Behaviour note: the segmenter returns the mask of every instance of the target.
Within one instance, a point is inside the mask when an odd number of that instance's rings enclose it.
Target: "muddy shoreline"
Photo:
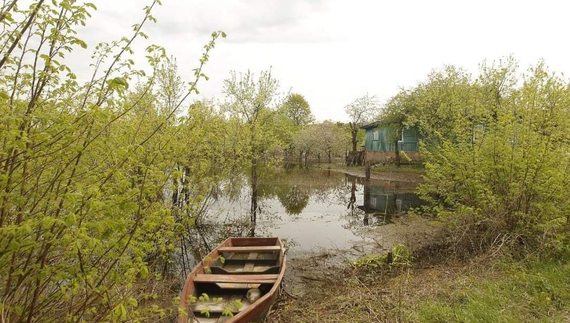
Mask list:
[[[372,254],[381,255],[386,253],[399,244],[403,244],[413,251],[418,250],[427,246],[438,238],[439,223],[422,217],[402,215],[394,219],[392,223],[381,226],[372,227],[364,233],[361,241],[353,241],[350,248],[343,249],[333,248],[324,248],[317,252],[288,259],[287,269],[284,281],[288,293],[295,296],[301,296],[305,293],[307,285],[312,281],[321,280],[330,274],[327,269],[346,266],[363,256]]]
[[[306,317],[303,301],[307,297],[312,299],[332,293],[346,284],[346,279],[351,276],[350,272],[354,270],[353,264],[358,259],[367,255],[384,255],[397,245],[401,244],[413,251],[422,249],[428,246],[439,238],[440,223],[431,219],[409,215],[400,215],[392,218],[390,223],[380,226],[367,227],[362,233],[360,240],[352,242],[350,247],[345,249],[331,248],[325,248],[311,254],[303,255],[289,259],[284,280],[284,290],[281,297],[272,310],[271,317],[268,317],[267,322],[303,322],[302,317]],[[416,173],[373,171],[370,180],[396,182],[403,182],[405,187],[414,188],[422,181],[421,174]],[[364,179],[365,169],[354,169],[330,168],[331,171],[340,172]],[[355,288],[367,294],[366,285]],[[297,306],[301,308],[293,310],[291,309]],[[320,294],[315,294],[318,289]],[[327,301],[323,299],[322,303]]]

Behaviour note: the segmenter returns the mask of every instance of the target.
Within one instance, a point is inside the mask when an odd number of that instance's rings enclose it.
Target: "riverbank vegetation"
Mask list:
[[[151,12],[161,1],[150,1],[128,37],[88,45],[76,35],[77,26],[86,25],[95,5],[66,0],[57,3],[40,0],[21,7],[16,0],[2,6],[0,44],[0,314],[6,322],[61,322],[158,321],[177,314],[169,299],[178,291],[174,272],[189,270],[185,266],[204,240],[193,230],[208,224],[209,202],[222,188],[230,192],[242,180],[251,188],[251,212],[243,217],[255,225],[259,190],[258,173],[285,160],[324,160],[344,158],[347,148],[356,149],[362,138],[353,129],[360,123],[314,122],[309,104],[300,93],[283,93],[273,72],[232,72],[224,82],[225,101],[202,100],[190,103],[189,98],[199,91],[199,83],[207,79],[204,68],[216,43],[227,36],[222,30],[210,34],[190,82],[178,77],[177,62],[160,46],[147,44],[146,63],[135,65],[132,42],[145,41],[144,24],[156,21]],[[568,318],[568,279],[561,274],[568,269],[570,230],[570,201],[565,189],[570,183],[570,88],[568,82],[539,63],[521,75],[513,59],[497,64],[484,64],[477,78],[451,66],[434,72],[415,88],[404,90],[387,103],[383,117],[395,130],[416,125],[424,135],[425,175],[419,192],[432,204],[416,212],[446,223],[439,258],[424,269],[418,253],[408,266],[344,267],[340,284],[314,290],[329,301],[317,297],[281,304],[284,315],[336,315],[335,319],[365,317],[399,321],[477,321],[484,306],[491,306],[498,296],[523,298],[518,304],[505,304],[510,313],[495,307],[488,317],[511,314],[514,322],[523,315],[563,321]],[[442,276],[448,268],[459,270],[454,285],[439,284],[427,298],[419,300],[418,288],[432,271]],[[89,76],[76,74],[67,62],[77,48],[94,49]],[[278,192],[277,197],[294,196],[291,214],[309,198],[302,191]],[[243,232],[220,227],[227,234],[255,234],[253,225]],[[391,287],[388,292],[379,284],[387,282]],[[313,304],[303,313],[295,310]],[[486,264],[485,255],[494,255]]]
[[[403,90],[388,101],[379,122],[397,135],[405,127],[417,127],[423,138],[421,151],[425,159],[425,171],[418,191],[429,204],[416,211],[440,223],[441,230],[427,248],[415,250],[412,263],[404,268],[395,268],[387,262],[381,265],[385,257],[368,255],[351,265],[333,269],[344,274],[337,285],[323,276],[301,300],[290,300],[281,305],[279,315],[298,315],[300,322],[312,320],[304,312],[323,322],[347,321],[420,322],[566,322],[570,320],[570,282],[566,274],[570,265],[570,201],[565,188],[570,182],[570,85],[566,79],[550,70],[541,62],[521,73],[514,58],[508,58],[497,63],[483,63],[478,76],[474,77],[457,67],[448,66],[432,73],[415,87]]]
[[[209,216],[208,204],[222,188],[231,194],[232,184],[244,180],[243,173],[251,174],[252,211],[242,217],[255,223],[257,183],[255,174],[298,149],[291,143],[313,121],[308,104],[300,94],[280,93],[279,83],[270,71],[231,73],[225,83],[226,100],[219,103],[212,100],[189,101],[199,90],[199,83],[208,80],[204,69],[217,42],[227,36],[222,30],[212,33],[196,63],[192,80],[183,80],[178,74],[178,61],[167,55],[166,49],[148,42],[143,29],[145,24],[155,22],[152,11],[161,1],[151,1],[141,12],[142,18],[124,38],[89,45],[78,37],[77,29],[89,25],[89,17],[97,9],[94,4],[69,1],[50,2],[41,0],[25,4],[15,1],[5,3],[0,11],[0,113],[0,310],[2,321],[16,322],[137,321],[157,321],[176,314],[176,307],[171,306],[171,298],[178,293],[178,274],[189,269],[190,258],[199,258],[205,237],[195,234],[195,229],[207,226]],[[73,71],[75,50],[87,48],[94,52],[87,73]],[[339,156],[340,147],[312,144],[310,152],[322,152],[322,156]],[[135,42],[147,43],[144,55],[133,52]],[[239,232],[220,226],[217,230],[230,234],[253,234],[248,230]],[[342,125],[327,125],[322,131],[334,131]]]
[[[486,255],[470,257],[469,261],[453,260],[454,256],[439,249],[436,253],[416,250],[411,266],[391,265],[376,261],[386,257],[368,257],[349,265],[319,267],[311,271],[311,280],[306,280],[302,295],[283,295],[267,322],[289,322],[293,316],[296,322],[327,322],[499,322],[567,322],[570,318],[570,281],[567,275],[570,266],[567,260],[557,260],[550,257],[528,257],[524,260],[501,257],[493,259]]]

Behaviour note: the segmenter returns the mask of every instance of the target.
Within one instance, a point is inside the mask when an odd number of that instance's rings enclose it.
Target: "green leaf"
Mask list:
[[[76,42],[78,44],[84,49],[87,49],[88,45],[87,47],[87,43],[81,40],[77,39]]]
[[[222,312],[222,316],[225,316],[234,317],[234,316],[233,312],[230,307],[224,307],[223,311]]]
[[[127,319],[127,311],[124,305],[123,304],[119,304],[113,311],[114,311],[115,317],[119,318],[122,322],[123,321]]]
[[[123,88],[128,89],[128,83],[125,78],[120,77],[116,77],[108,81],[107,82],[110,88],[116,88],[121,89]]]
[[[209,296],[205,293],[202,293],[200,297],[199,296],[199,300],[204,301],[208,301],[210,300]]]
[[[7,100],[11,99],[10,98],[10,97],[6,92],[2,91],[0,91],[0,99]]]
[[[239,300],[234,300],[233,303],[234,308],[237,310],[239,310],[243,305],[241,301]]]
[[[138,301],[134,298],[129,298],[127,301],[128,305],[132,306],[133,307],[137,307],[138,305]]]
[[[140,273],[142,278],[147,278],[149,274],[149,270],[147,266],[146,265],[142,265],[141,270],[140,268]]]

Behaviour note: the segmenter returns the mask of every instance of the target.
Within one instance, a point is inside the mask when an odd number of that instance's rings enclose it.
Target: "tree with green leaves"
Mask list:
[[[389,129],[389,136],[388,140],[390,140],[394,143],[395,151],[395,163],[397,167],[400,167],[401,161],[399,142],[401,140],[403,132],[405,128],[415,126],[410,120],[414,119],[417,109],[413,99],[413,92],[402,89],[399,93],[389,99],[385,105],[381,115],[379,118],[379,125],[380,125]]]
[[[542,61],[524,73],[519,75],[518,64],[511,57],[496,64],[483,64],[478,79],[473,79],[453,68],[436,71],[418,87],[417,107],[421,110],[415,117],[430,140],[422,149],[426,162],[425,182],[419,187],[424,198],[434,203],[434,211],[441,216],[461,225],[463,234],[458,237],[458,243],[464,242],[464,248],[493,246],[495,242],[531,245],[536,249],[547,248],[561,252],[569,251],[564,244],[569,240],[568,227],[570,204],[566,196],[566,188],[569,182],[570,152],[570,121],[569,83],[560,76],[550,72]],[[462,241],[459,237],[478,241]],[[465,235],[466,229],[474,234]]]
[[[0,17],[3,31],[0,35],[0,261],[0,304],[3,320],[13,322],[35,322],[122,321],[158,318],[166,312],[158,307],[138,308],[140,301],[157,296],[140,288],[148,282],[154,283],[160,271],[155,260],[174,250],[178,227],[164,196],[179,173],[172,172],[176,153],[181,149],[173,144],[178,131],[173,120],[186,98],[197,89],[197,81],[203,77],[202,67],[221,32],[214,32],[195,71],[195,78],[179,101],[163,108],[156,100],[157,74],[137,70],[129,56],[133,40],[147,36],[141,31],[146,21],[156,21],[151,12],[160,1],[149,1],[141,22],[133,26],[131,37],[95,45],[91,78],[82,85],[65,61],[77,47],[87,48],[87,44],[76,36],[75,26],[85,24],[96,6],[67,0],[56,2],[39,0],[21,7],[18,1],[3,2]],[[152,69],[166,62],[165,49],[152,45],[147,48],[149,63]]]
[[[306,100],[301,94],[295,93],[290,93],[283,105],[283,109],[286,115],[293,123],[297,127],[303,127],[315,121],[314,117],[311,112],[309,104]]]
[[[258,78],[250,71],[239,75],[234,72],[224,82],[224,92],[227,98],[226,108],[233,117],[241,121],[242,125],[238,130],[244,143],[240,155],[247,159],[251,168],[251,183],[252,187],[251,198],[251,222],[255,223],[258,210],[258,169],[261,159],[270,149],[278,144],[274,123],[275,119],[278,115],[277,111],[281,104],[278,94],[279,84],[270,71],[262,71]]]

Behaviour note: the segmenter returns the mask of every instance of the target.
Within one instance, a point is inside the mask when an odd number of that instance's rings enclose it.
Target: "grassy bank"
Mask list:
[[[498,262],[494,264],[505,268],[501,270],[489,270],[480,275],[474,273],[461,275],[449,282],[445,283],[432,294],[417,304],[416,310],[411,315],[416,321],[427,322],[570,322],[570,263],[566,261],[557,261],[550,259],[521,262]]]
[[[348,264],[337,268],[326,268],[321,275],[307,282],[307,292],[302,297],[294,298],[285,294],[274,309],[269,321],[274,323],[289,322],[570,322],[570,264],[569,260],[538,259],[519,261],[499,259],[489,260],[483,256],[466,263],[451,263],[443,262],[427,265],[414,264],[410,267],[366,266],[357,267]]]

